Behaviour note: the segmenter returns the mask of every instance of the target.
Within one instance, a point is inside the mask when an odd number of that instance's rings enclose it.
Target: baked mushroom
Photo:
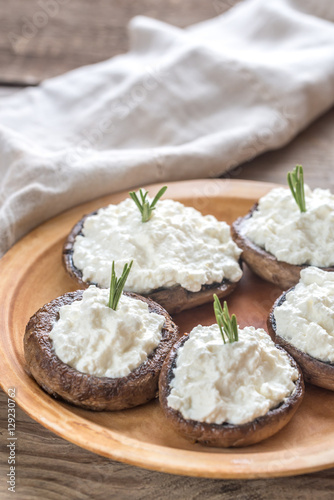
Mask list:
[[[305,381],[330,390],[334,390],[334,273],[324,271],[314,267],[310,267],[301,271],[300,281],[296,286],[285,292],[277,299],[272,308],[268,318],[268,330],[273,340],[289,352],[301,367]]]
[[[36,312],[27,325],[24,338],[24,351],[28,370],[40,386],[50,394],[80,407],[95,410],[119,410],[133,407],[147,402],[156,396],[159,376],[163,361],[173,344],[178,338],[178,329],[168,314],[161,306],[150,299],[131,293],[123,293],[115,310],[108,306],[109,290],[92,286],[84,291],[80,290],[68,293],[51,301]]]
[[[242,249],[242,258],[254,272],[264,279],[275,284],[285,290],[298,283],[301,270],[311,265],[330,271],[334,271],[334,244],[332,236],[334,232],[334,197],[329,190],[319,189],[311,190],[308,186],[304,186],[301,166],[297,166],[295,170],[289,175],[291,190],[283,188],[275,188],[259,200],[246,216],[238,218],[232,225],[232,236],[237,245]]]
[[[241,251],[231,238],[230,229],[228,225],[212,216],[204,216],[192,207],[186,207],[178,202],[168,199],[157,202],[156,197],[151,204],[147,199],[147,194],[140,190],[141,198],[136,204],[130,197],[117,205],[110,205],[83,217],[72,229],[65,243],[63,251],[63,261],[66,269],[82,288],[94,284],[101,287],[108,287],[110,274],[109,263],[115,260],[117,270],[121,269],[125,261],[134,260],[133,268],[125,289],[149,297],[159,303],[170,313],[174,313],[203,304],[211,299],[213,292],[220,297],[225,297],[234,290],[242,275],[239,259]],[[143,214],[137,207],[144,198],[143,204],[154,205],[149,219],[143,222]]]
[[[239,447],[254,444],[273,435],[288,423],[301,403],[304,393],[304,386],[302,374],[294,359],[283,349],[275,345],[264,330],[247,327],[242,330],[237,327],[237,338],[232,342],[222,335],[218,318],[218,324],[204,327],[200,325],[184,336],[173,346],[163,365],[159,380],[159,397],[162,408],[167,419],[176,431],[187,438],[209,446],[220,447]],[[225,332],[228,319],[223,328]]]

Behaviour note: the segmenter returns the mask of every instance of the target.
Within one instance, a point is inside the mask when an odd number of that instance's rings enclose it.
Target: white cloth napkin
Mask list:
[[[155,182],[215,176],[263,151],[283,146],[304,127],[334,103],[334,2],[327,0],[247,0],[220,16],[184,30],[144,17],[135,17],[129,25],[131,47],[128,53],[97,64],[77,69],[62,76],[47,80],[38,87],[21,91],[0,103],[0,164],[1,192],[0,225],[1,229],[0,256],[19,238],[39,223],[76,204],[119,190]]]

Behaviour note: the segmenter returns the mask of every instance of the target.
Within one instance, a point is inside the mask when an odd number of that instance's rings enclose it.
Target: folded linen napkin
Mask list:
[[[183,30],[145,17],[134,17],[129,26],[131,47],[128,53],[97,64],[77,69],[61,76],[44,81],[38,88],[28,88],[0,102],[0,167],[1,185],[0,200],[0,256],[19,238],[39,223],[74,205],[115,191],[149,183],[203,177],[217,176],[230,168],[266,150],[280,147],[286,143],[311,121],[334,103],[334,3],[329,0],[247,0],[218,17]]]

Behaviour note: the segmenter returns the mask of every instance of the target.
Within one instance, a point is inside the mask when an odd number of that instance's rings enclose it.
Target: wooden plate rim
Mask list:
[[[16,402],[29,416],[42,425],[63,438],[92,452],[126,463],[162,472],[200,477],[229,479],[290,476],[329,468],[334,465],[334,453],[329,447],[319,444],[310,446],[308,454],[305,454],[305,447],[295,447],[292,458],[288,451],[253,453],[230,450],[208,453],[178,449],[143,442],[123,435],[94,423],[72,413],[64,404],[54,400],[40,389],[35,387],[35,383],[27,376],[23,366],[19,363],[11,341],[11,328],[10,305],[15,298],[15,294],[36,256],[36,252],[42,254],[48,249],[64,240],[64,236],[59,236],[56,229],[59,223],[66,224],[78,211],[83,214],[97,207],[103,206],[115,199],[119,200],[127,196],[128,190],[94,200],[75,207],[61,214],[39,226],[14,245],[0,261],[0,277],[2,285],[0,292],[0,352],[2,361],[0,369],[0,385],[7,394],[9,387],[18,387]],[[221,197],[249,200],[250,204],[278,184],[251,181],[224,179],[205,179],[201,180],[183,181],[169,183],[169,195],[176,199],[189,200],[202,196],[210,198]],[[11,278],[20,263],[20,278],[13,287]],[[153,184],[146,187],[153,194],[158,191],[163,184]],[[46,235],[53,240],[46,250],[42,244]],[[39,395],[38,403],[31,397],[34,393]],[[59,410],[64,419],[59,421]],[[22,263],[22,251],[26,257]]]

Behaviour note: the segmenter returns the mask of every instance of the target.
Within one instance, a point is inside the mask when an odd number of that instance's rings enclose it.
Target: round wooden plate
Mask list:
[[[74,208],[40,226],[16,244],[0,261],[0,351],[1,355],[0,380],[5,393],[12,387],[16,388],[16,401],[33,419],[64,438],[84,448],[113,459],[155,470],[179,474],[216,478],[248,478],[293,475],[328,468],[334,465],[334,392],[308,385],[302,406],[289,424],[275,436],[259,444],[241,449],[213,449],[189,442],[175,434],[165,420],[157,400],[143,406],[123,411],[97,413],[79,409],[54,399],[45,393],[26,372],[22,341],[26,323],[31,315],[45,303],[64,293],[75,289],[75,285],[63,269],[61,258],[62,245],[69,230],[83,215],[109,203],[117,203],[127,196],[127,191],[102,198]],[[199,180],[169,183],[168,196],[230,223],[239,216],[244,215],[259,197],[272,188],[274,184],[233,180]],[[245,268],[245,274],[236,290],[228,299],[229,310],[236,313],[240,326],[251,325],[265,328],[268,311],[281,292],[278,288],[261,280]],[[207,325],[214,323],[212,303],[174,316],[183,333],[199,323]],[[147,186],[151,194],[155,194],[162,185]]]

